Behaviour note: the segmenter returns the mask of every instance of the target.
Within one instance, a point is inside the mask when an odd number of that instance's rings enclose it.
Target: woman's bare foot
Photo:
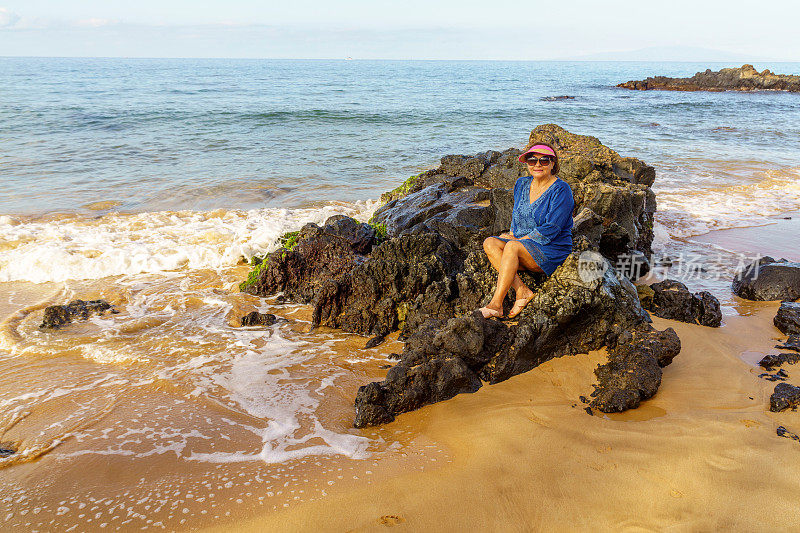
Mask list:
[[[495,309],[487,306],[488,307],[483,307],[479,309],[479,310],[484,318],[489,318],[493,317],[498,318],[502,318],[502,310]]]
[[[525,287],[518,290],[516,294],[517,298],[511,310],[509,311],[508,318],[514,318],[518,316],[524,309],[527,305],[534,297],[534,293],[529,288]]]

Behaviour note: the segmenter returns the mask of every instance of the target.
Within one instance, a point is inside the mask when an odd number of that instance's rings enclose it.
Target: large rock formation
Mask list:
[[[655,199],[650,187],[655,176],[653,169],[635,158],[623,158],[592,137],[574,135],[553,124],[534,129],[529,142],[551,142],[562,157],[560,176],[572,186],[576,202],[573,252],[551,276],[520,274],[536,296],[514,323],[485,319],[475,310],[490,299],[497,277],[482,248],[484,238],[509,230],[513,200],[511,189],[525,169],[517,160],[520,150],[444,157],[440,167],[415,177],[385,196],[387,203],[375,213],[374,225],[387,228],[386,242],[369,241],[369,230],[337,217],[320,227],[310,223],[300,231],[296,246],[269,254],[244,290],[260,296],[282,292],[286,298],[313,304],[313,322],[372,337],[371,346],[389,332],[400,329],[406,344],[399,363],[389,370],[384,381],[363,386],[356,395],[356,427],[389,422],[396,414],[480,388],[483,382],[495,383],[530,369],[553,357],[609,347],[609,362],[596,370],[598,380],[592,405],[603,412],[628,409],[656,393],[662,370],[681,349],[674,330],[654,331],[631,282],[615,270],[614,262],[624,255],[642,259],[650,250]]]
[[[618,84],[617,87],[638,90],[651,90],[702,91],[721,91],[734,90],[743,91],[776,90],[795,92],[800,92],[800,76],[775,74],[767,69],[759,73],[751,64],[746,64],[739,68],[725,68],[718,71],[707,70],[703,72],[698,72],[690,78],[673,78],[662,76],[650,77],[640,81],[630,81]]]
[[[461,392],[474,392],[483,382],[496,383],[531,369],[548,360],[562,355],[582,353],[609,346],[609,362],[595,370],[598,380],[591,405],[604,412],[615,412],[637,407],[641,401],[654,395],[660,384],[662,367],[668,365],[680,350],[680,341],[672,328],[659,332],[653,329],[646,314],[639,306],[635,288],[626,278],[618,278],[610,266],[601,277],[586,279],[580,274],[581,252],[574,252],[540,287],[517,323],[505,323],[483,318],[477,311],[446,320],[429,320],[408,339],[399,363],[388,372],[384,381],[360,387],[356,400],[356,428],[393,420],[396,414],[449,398]]]

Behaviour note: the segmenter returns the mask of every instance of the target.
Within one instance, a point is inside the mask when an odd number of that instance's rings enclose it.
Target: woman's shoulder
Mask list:
[[[565,190],[567,189],[571,190],[571,186],[564,180],[560,177],[556,175],[556,182],[557,186],[558,186]]]
[[[572,195],[572,189],[570,185],[564,180],[559,177],[557,177],[556,182],[553,186],[558,187],[558,192],[564,192],[564,193],[568,192]]]
[[[553,188],[558,187],[558,189],[554,191],[555,195],[561,196],[564,200],[564,201],[572,203],[574,207],[574,195],[571,186],[567,182],[560,178],[558,178]]]

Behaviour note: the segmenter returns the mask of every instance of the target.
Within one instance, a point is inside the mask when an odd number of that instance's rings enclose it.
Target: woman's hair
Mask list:
[[[556,149],[550,144],[545,142],[537,141],[528,146],[528,150],[530,146],[539,145],[543,145],[548,147],[552,150],[555,155],[555,159],[553,167],[551,171],[551,175],[555,176],[559,173],[560,169],[560,163],[558,153]]]

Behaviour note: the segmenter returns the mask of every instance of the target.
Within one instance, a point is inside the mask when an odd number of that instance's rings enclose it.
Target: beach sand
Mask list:
[[[89,444],[71,439],[34,461],[4,468],[5,486],[0,489],[5,527],[92,531],[141,529],[232,531],[365,531],[394,527],[411,531],[650,530],[791,530],[800,527],[796,488],[800,473],[800,442],[776,436],[778,425],[800,433],[800,412],[770,413],[767,407],[774,384],[759,377],[758,360],[774,348],[781,334],[771,323],[779,302],[750,302],[726,296],[736,314],[726,314],[721,328],[711,328],[652,317],[656,328],[674,327],[681,339],[682,351],[665,371],[659,393],[635,410],[616,415],[588,414],[579,398],[591,393],[594,367],[605,360],[605,350],[554,359],[525,374],[398,417],[394,423],[359,431],[351,429],[353,398],[359,383],[349,377],[325,403],[319,416],[339,432],[351,431],[381,443],[366,460],[327,455],[274,465],[253,461],[213,464],[186,461],[171,453],[132,457],[121,455],[75,455]],[[165,415],[159,408],[173,409],[172,418],[186,410],[186,430],[226,428],[228,440],[187,440],[185,451],[235,452],[243,447],[258,448],[251,435],[219,422],[230,413],[210,404],[185,405],[185,392],[157,382],[102,413],[105,427],[131,419],[149,423]],[[789,230],[779,239],[765,227],[727,231],[716,244],[748,251],[748,238],[774,244],[774,257],[786,256],[794,242]],[[335,335],[337,357],[348,358],[361,351],[365,338],[322,329],[308,335]],[[376,355],[373,361],[358,368],[364,382],[381,378],[386,357]],[[41,422],[60,420],[75,406],[52,404]],[[307,306],[289,309],[301,329],[309,318]],[[377,352],[396,352],[402,349],[394,334]],[[788,365],[790,384],[798,370]]]
[[[395,525],[412,530],[489,530],[512,531],[541,530],[786,530],[799,528],[797,480],[800,475],[800,443],[776,436],[776,426],[800,431],[800,412],[769,413],[768,406],[773,383],[760,379],[756,361],[770,351],[780,334],[771,324],[777,303],[744,304],[750,315],[729,317],[719,330],[654,317],[656,328],[674,327],[682,341],[682,352],[664,372],[663,384],[656,396],[635,410],[622,414],[589,416],[577,397],[590,391],[595,365],[603,360],[603,352],[554,359],[525,374],[401,417],[405,424],[416,425],[430,440],[442,444],[453,461],[439,468],[399,475],[383,482],[239,523],[242,531],[284,530],[367,531]]]

